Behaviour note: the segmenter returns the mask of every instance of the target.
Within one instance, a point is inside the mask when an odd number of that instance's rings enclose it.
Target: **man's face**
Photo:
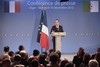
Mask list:
[[[55,25],[59,26],[57,25],[59,25],[59,21],[57,20],[55,20]]]

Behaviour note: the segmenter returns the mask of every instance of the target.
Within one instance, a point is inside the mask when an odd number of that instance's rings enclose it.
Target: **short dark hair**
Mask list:
[[[58,19],[54,19],[57,20],[58,20],[59,23],[61,21]]]
[[[61,58],[61,52],[60,51],[56,51],[57,55],[58,53],[59,58]]]
[[[69,60],[65,59],[61,61],[60,67],[65,67],[65,65],[69,62],[67,61]]]
[[[66,63],[65,67],[74,67],[74,64],[70,62],[68,63]]]
[[[24,46],[22,45],[20,45],[19,48],[20,52],[22,50],[24,50]]]
[[[33,61],[32,59],[31,65],[32,63],[32,67],[38,67],[38,63],[39,64],[37,60],[35,58]]]
[[[40,54],[39,57],[39,61],[44,61],[46,57],[45,58],[45,54]]]
[[[34,56],[38,56],[40,52],[36,49],[34,51],[33,49],[33,54]]]
[[[53,63],[56,63],[59,59],[59,58],[58,54],[54,53],[51,53],[50,57],[50,61]]]
[[[6,64],[8,64],[10,66],[11,61],[7,59],[2,61],[2,66]]]
[[[9,53],[9,56],[13,56],[14,54],[14,52],[13,51],[9,51],[8,55]]]
[[[54,52],[54,49],[50,49],[49,52],[50,53]]]
[[[5,46],[4,49],[5,52],[9,52],[9,46]]]
[[[20,62],[21,60],[21,56],[18,54],[16,54],[14,58],[14,61],[16,61]]]

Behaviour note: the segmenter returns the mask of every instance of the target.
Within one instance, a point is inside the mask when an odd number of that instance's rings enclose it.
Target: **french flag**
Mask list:
[[[49,43],[50,45],[49,39],[49,35],[47,23],[46,10],[42,10],[40,23],[39,26],[38,31],[37,42],[39,42],[41,47],[45,49],[46,50],[50,49],[49,48]]]
[[[4,1],[4,12],[7,13],[19,13],[20,11],[20,1]]]

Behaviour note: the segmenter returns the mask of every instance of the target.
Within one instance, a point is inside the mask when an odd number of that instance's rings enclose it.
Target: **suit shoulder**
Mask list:
[[[56,27],[57,26],[53,25],[52,28]]]
[[[59,27],[64,27],[60,25],[59,25]]]

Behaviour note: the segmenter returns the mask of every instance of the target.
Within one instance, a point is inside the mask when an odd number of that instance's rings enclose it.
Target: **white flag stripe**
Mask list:
[[[48,29],[45,25],[42,25],[42,32],[43,32],[49,36]]]
[[[91,4],[91,8],[90,12],[99,12],[99,2],[97,1],[91,1],[90,4]]]
[[[11,13],[15,13],[15,1],[10,1],[9,4],[9,12]]]

